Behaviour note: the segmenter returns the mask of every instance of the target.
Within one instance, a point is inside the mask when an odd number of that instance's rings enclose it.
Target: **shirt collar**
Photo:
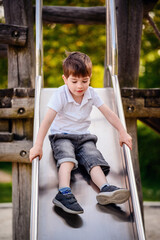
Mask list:
[[[86,92],[85,92],[82,100],[81,105],[82,106],[87,103],[90,98],[91,100],[91,94],[89,88],[88,88]],[[65,89],[68,101],[69,102],[73,102],[79,105],[80,104],[76,103],[71,94],[69,90],[67,85],[65,85]]]
[[[63,85],[65,86],[65,90],[67,97],[68,102],[75,102],[69,90],[67,85]]]

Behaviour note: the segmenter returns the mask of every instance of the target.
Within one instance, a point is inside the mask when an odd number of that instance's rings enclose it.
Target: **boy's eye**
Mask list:
[[[87,83],[89,81],[86,80],[84,81],[83,82],[83,83]]]

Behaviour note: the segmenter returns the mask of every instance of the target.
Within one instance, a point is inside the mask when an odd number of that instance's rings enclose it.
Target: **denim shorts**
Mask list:
[[[59,167],[61,163],[68,162],[73,162],[75,165],[74,169],[78,168],[78,164],[83,166],[87,171],[89,173],[91,169],[95,166],[101,166],[102,170],[106,176],[109,172],[110,168],[108,164],[103,157],[100,151],[97,149],[96,144],[97,140],[97,136],[90,134],[84,134],[80,135],[74,134],[64,134],[66,133],[62,134],[49,135],[49,138],[53,152],[54,157],[57,163],[57,167]]]

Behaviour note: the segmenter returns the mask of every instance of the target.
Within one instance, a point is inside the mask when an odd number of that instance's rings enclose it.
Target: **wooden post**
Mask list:
[[[142,0],[124,0],[123,2],[120,0],[116,0],[117,21],[118,35],[118,63],[119,67],[118,68],[120,84],[121,87],[138,87],[139,71],[139,62],[140,57],[141,37],[142,28],[143,10],[143,5]],[[131,119],[126,119],[127,128],[133,139],[133,149],[131,152],[136,181],[139,198],[141,207],[142,214],[143,216],[143,202],[141,185],[140,172],[138,156],[137,137],[137,118]]]
[[[2,3],[4,4],[5,16],[6,24],[12,24],[24,26],[28,27],[28,31],[27,42],[25,47],[8,46],[8,88],[23,87],[34,87],[34,65],[35,61],[34,52],[34,46],[33,23],[34,25],[32,0],[6,0]],[[30,207],[31,173],[31,164],[16,163],[12,163],[12,192],[13,214],[13,240],[28,240],[29,238]],[[12,120],[12,131],[13,133],[26,136],[26,140],[32,139],[33,125],[31,120],[26,120],[24,124],[24,120]]]

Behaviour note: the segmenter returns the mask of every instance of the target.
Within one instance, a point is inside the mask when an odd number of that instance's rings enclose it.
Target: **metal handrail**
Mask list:
[[[40,96],[42,83],[43,73],[42,67],[43,61],[42,39],[42,0],[36,0],[36,68],[35,89],[35,98],[34,119],[34,125],[33,140],[33,144],[35,143],[39,128],[40,124],[40,115],[39,117],[40,109]],[[32,162],[32,180],[31,201],[31,206],[30,227],[30,240],[37,240],[38,238],[38,202],[39,182],[39,159],[37,156]]]
[[[110,77],[112,81],[113,88],[115,97],[118,114],[121,121],[125,129],[126,129],[126,124],[125,119],[122,102],[119,83],[118,78],[118,54],[117,33],[116,18],[115,5],[115,1],[113,0],[106,0],[107,14],[107,55],[108,53],[107,59],[108,69]],[[123,149],[124,157],[128,172],[129,180],[130,187],[135,217],[135,221],[139,240],[145,240],[145,237],[143,223],[141,214],[139,201],[137,191],[136,183],[134,174],[133,167],[130,150],[126,145],[123,145]]]
[[[107,35],[107,66],[112,66],[112,67],[111,71],[112,75],[118,75],[118,51],[117,34],[117,26],[115,10],[115,4],[114,0],[106,0],[106,11],[107,9],[106,17]]]

